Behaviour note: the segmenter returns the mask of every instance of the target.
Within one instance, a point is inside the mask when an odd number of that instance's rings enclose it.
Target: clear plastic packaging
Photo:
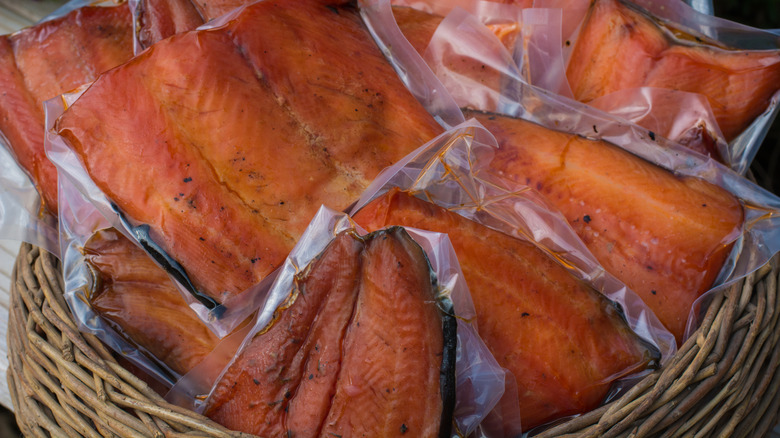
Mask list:
[[[4,143],[0,150],[0,239],[18,240],[36,245],[55,255],[59,255],[59,247],[57,229],[57,220],[49,214],[41,212],[41,201],[40,196],[28,176],[18,165]],[[0,142],[5,143],[4,138]]]
[[[47,132],[46,143],[47,155],[58,169],[60,179],[68,179],[70,185],[87,198],[95,209],[105,218],[106,223],[102,226],[115,228],[134,242],[143,241],[147,236],[137,233],[143,230],[134,230],[116,209],[113,204],[92,181],[73,151],[64,144],[62,139],[51,131]],[[273,273],[260,283],[253,286],[231,302],[214,308],[207,308],[177,280],[176,285],[187,302],[200,319],[208,324],[214,333],[221,337],[226,336],[261,305],[263,299],[261,292],[273,279]],[[74,92],[46,102],[45,108],[48,120],[53,121],[85,91],[86,86]],[[221,317],[215,320],[214,314],[218,314]]]
[[[447,297],[453,302],[458,321],[458,351],[456,363],[457,400],[455,414],[459,430],[466,436],[472,432],[502,396],[504,388],[504,372],[495,361],[479,338],[472,324],[474,312],[469,293],[456,259],[446,236],[436,233],[407,229],[416,242],[424,249],[437,280],[440,296]],[[166,398],[179,405],[201,412],[208,403],[208,397],[214,385],[236,357],[254,337],[268,326],[278,308],[288,299],[294,280],[327,246],[336,235],[345,230],[355,229],[361,234],[365,234],[344,214],[333,211],[323,206],[315,217],[279,272],[265,297],[265,302],[250,327],[226,338],[204,362],[179,381]]]
[[[380,170],[442,131],[439,125],[404,88],[357,20],[349,16],[358,12],[350,5],[333,7],[339,14],[317,2],[279,3],[279,8],[309,8],[318,13],[290,13],[284,16],[305,30],[309,49],[310,57],[295,51],[257,49],[275,38],[288,39],[290,29],[266,10],[272,2],[258,2],[210,22],[199,30],[160,42],[128,63],[101,76],[80,99],[78,93],[67,95],[47,108],[51,120],[58,118],[58,129],[77,146],[82,145],[78,136],[91,146],[77,158],[64,138],[49,134],[48,157],[118,230],[140,242],[179,283],[182,293],[202,320],[220,337],[227,335],[261,304],[253,298],[275,268],[281,263],[319,205],[325,200],[345,209]],[[351,56],[327,56],[340,50],[364,52],[362,64],[371,65],[359,76]],[[110,145],[93,130],[83,128],[102,116],[107,120],[98,124],[113,133]],[[127,106],[117,107],[104,92],[147,96],[143,99],[127,99]],[[257,64],[274,68],[263,77],[281,85],[273,89],[256,80]],[[115,203],[102,193],[84,170],[88,165],[91,177],[101,173]],[[324,38],[337,23],[350,37],[347,41]],[[354,129],[334,130],[333,119],[351,119]],[[318,105],[331,105],[339,113],[312,110]],[[121,146],[129,134],[144,137],[129,141],[133,148]],[[94,115],[86,115],[92,104],[105,107]],[[268,25],[261,30],[249,22],[268,20]],[[231,136],[230,156],[224,148],[225,136]],[[151,83],[133,80],[140,74],[147,74]],[[309,172],[311,177],[298,181],[296,172]],[[177,84],[157,77],[166,72]],[[157,147],[162,137],[168,137],[164,148]],[[354,74],[355,81],[343,82],[343,77]],[[224,57],[225,49],[232,53],[229,64]],[[139,114],[127,120],[125,110]],[[405,127],[387,130],[385,124]],[[284,158],[277,161],[267,160],[269,156]],[[190,104],[203,110],[192,112]],[[174,235],[185,237],[174,243]],[[160,118],[162,108],[170,111]],[[217,129],[206,128],[212,121]],[[202,137],[195,143],[191,135]]]
[[[780,47],[775,36],[770,32],[754,28],[703,13],[700,9],[708,12],[712,11],[711,2],[696,2],[696,10],[684,2],[673,0],[654,1],[649,0],[634,0],[633,3],[650,14],[649,18],[660,25],[666,34],[682,34],[677,36],[682,45],[704,45],[707,38],[711,40],[707,45],[738,50],[764,51],[768,56],[775,52],[780,58]],[[745,173],[777,114],[780,96],[780,90],[777,89],[764,109],[752,121],[749,126],[734,136],[718,138],[718,142],[728,142],[728,153],[721,153],[722,160],[739,174]],[[677,105],[681,108],[678,116],[684,120],[690,118],[689,124],[693,129],[696,125],[696,115],[687,115],[686,106],[688,97],[682,92]],[[663,117],[665,106],[663,100],[651,106],[658,106],[657,113],[659,117]],[[728,130],[722,126],[716,129],[712,124],[708,129],[714,133],[719,129],[729,135]],[[640,90],[630,91],[637,96],[649,94]],[[574,36],[571,42],[573,48],[578,37]],[[604,95],[600,99],[609,99],[611,95]],[[612,103],[606,106],[614,108],[616,104]],[[696,43],[688,41],[697,38]],[[751,90],[755,85],[747,86]],[[722,114],[718,117],[728,117]],[[640,98],[639,105],[643,102]]]
[[[551,129],[577,134],[587,138],[605,140],[626,150],[677,175],[699,178],[725,189],[738,198],[744,207],[744,218],[742,234],[734,244],[734,248],[711,292],[719,290],[765,264],[780,248],[780,233],[777,215],[780,199],[712,159],[693,152],[682,146],[657,136],[652,132],[606,113],[539,88],[531,86],[517,79],[516,67],[507,63],[508,56],[504,47],[491,35],[478,30],[470,32],[460,27],[459,32],[446,32],[448,40],[442,41],[435,35],[426,53],[426,60],[458,105],[507,115],[528,120]],[[499,72],[504,80],[499,88],[491,88],[453,68],[463,64],[462,57],[471,57],[465,62],[478,63],[493,68],[499,66]],[[369,18],[378,21],[381,17],[381,9],[373,8],[374,17]],[[689,330],[696,325],[695,317],[691,316]],[[394,45],[395,41],[382,41],[387,45]],[[460,47],[457,52],[450,47]],[[428,107],[432,111],[436,111],[436,107]],[[448,114],[455,108],[447,108]],[[416,78],[407,78],[414,83]]]
[[[474,120],[469,120],[442,135],[381,174],[350,211],[353,215],[371,200],[394,187],[413,193],[419,193],[428,201],[457,213],[471,220],[520,239],[529,241],[557,260],[574,276],[621,305],[631,328],[642,337],[657,347],[664,357],[670,357],[676,349],[673,338],[641,300],[600,266],[561,215],[556,211],[536,192],[526,187],[519,187],[491,172],[487,166],[497,145],[491,133]]]
[[[752,124],[734,138],[726,139],[711,113],[702,117],[702,106],[698,104],[689,110],[688,104],[694,99],[689,93],[668,89],[662,92],[656,89],[646,87],[628,89],[600,97],[598,103],[593,102],[598,108],[614,110],[616,115],[623,116],[630,114],[638,116],[629,120],[663,136],[695,147],[698,152],[710,147],[717,153],[716,157],[731,166],[736,172],[744,175],[777,112],[778,94],[771,98],[764,112],[756,116]],[[510,51],[524,81],[566,97],[573,97],[566,75],[566,65],[576,43],[577,36],[589,9],[589,2],[582,0],[536,0],[532,8],[522,9],[522,43]],[[752,28],[701,13],[677,0],[659,2],[639,1],[634,3],[646,9],[661,21],[674,27],[685,28],[693,35],[712,38],[717,44],[740,49],[765,50],[778,49],[778,44],[770,32]],[[483,10],[475,6],[475,2],[447,2],[430,5],[423,2],[399,2],[447,17],[443,23],[441,32],[464,31],[464,26],[452,24],[463,19],[470,14],[487,25],[490,15],[483,16]],[[674,119],[676,127],[669,131],[658,129],[658,124],[652,121],[656,119]],[[703,134],[707,137],[701,140],[691,133]],[[682,137],[678,137],[680,130],[690,132]],[[514,16],[503,11],[503,16]],[[699,6],[706,9],[705,1]],[[644,116],[637,114],[640,108]]]
[[[504,180],[489,170],[488,166],[496,146],[493,136],[474,120],[468,121],[421,148],[417,152],[380,175],[352,210],[353,215],[385,192],[396,187],[473,221],[521,240],[530,242],[566,269],[570,275],[582,281],[620,305],[630,328],[662,353],[662,360],[670,359],[676,350],[674,336],[665,329],[641,300],[600,266],[560,214],[554,212],[536,192]],[[505,424],[517,415],[507,411],[504,415],[495,412],[492,423]],[[504,409],[512,408],[512,402],[502,403]],[[520,381],[524,376],[514,376]]]
[[[59,183],[60,189],[60,234],[61,254],[64,283],[64,296],[81,331],[94,335],[106,345],[143,370],[151,377],[167,387],[171,387],[179,376],[160,359],[126,337],[121,335],[93,308],[91,296],[95,293],[100,280],[87,263],[84,249],[89,239],[100,230],[111,228],[111,224],[82,195],[67,178],[61,178]],[[185,307],[183,311],[191,311]]]
[[[7,48],[4,44],[4,60],[12,71],[4,69],[4,81],[8,81],[8,96],[2,101],[6,107],[9,132],[2,134],[0,149],[2,167],[0,177],[0,238],[26,241],[41,247],[54,254],[59,255],[56,216],[56,180],[52,179],[54,173],[37,147],[43,144],[44,121],[41,117],[42,112],[35,105],[39,96],[52,97],[60,91],[50,91],[69,87],[80,78],[84,71],[101,66],[114,57],[105,56],[102,60],[89,59],[91,47],[80,48],[81,58],[55,71],[49,65],[40,65],[37,60],[62,48],[62,57],[68,56],[70,47],[63,48],[63,34],[69,39],[67,44],[76,45],[90,37],[88,32],[104,24],[102,37],[117,39],[95,50],[119,50],[121,43],[116,35],[121,32],[121,25],[113,28],[122,10],[79,9],[87,6],[94,7],[119,8],[119,3],[112,1],[73,0],[65,4],[36,25],[7,36]],[[24,170],[17,163],[16,156],[9,144],[10,139],[19,142],[14,145],[28,155],[18,161],[35,168]],[[72,13],[71,17],[50,25],[46,23]],[[74,22],[78,22],[79,32],[86,32],[73,37]],[[29,174],[39,175],[42,180],[33,183]],[[46,59],[53,65],[62,62],[58,59]],[[43,200],[36,188],[42,186]],[[13,82],[24,80],[24,85]],[[125,28],[130,29],[129,19]],[[36,130],[39,123],[40,131]]]

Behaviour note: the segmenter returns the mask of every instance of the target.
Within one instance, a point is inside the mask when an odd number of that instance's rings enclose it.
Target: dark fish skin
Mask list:
[[[274,321],[251,341],[221,379],[209,400],[206,415],[229,428],[268,437],[373,436],[449,436],[454,399],[443,401],[442,384],[454,385],[454,342],[445,342],[445,336],[454,339],[454,329],[442,321],[453,318],[441,315],[436,303],[434,283],[426,257],[419,246],[399,227],[362,237],[350,232],[341,233],[296,280],[289,301],[277,311]]]
[[[480,335],[501,366],[511,371],[517,380],[520,418],[526,430],[565,416],[588,412],[599,405],[617,379],[656,365],[660,359],[658,350],[639,338],[628,326],[615,304],[574,277],[549,256],[529,243],[503,234],[403,192],[394,189],[363,207],[354,217],[357,223],[371,231],[389,225],[401,225],[448,234],[456,253],[475,306]]]
[[[495,137],[500,145],[490,165],[492,171],[504,177],[537,190],[562,214],[603,267],[637,293],[681,344],[692,303],[702,294],[711,288],[741,230],[744,213],[740,201],[726,190],[698,178],[678,176],[606,142],[552,130],[524,120],[494,114],[467,112],[467,117],[476,117]]]
[[[93,180],[134,226],[149,226],[149,235],[160,248],[182,266],[196,289],[220,303],[257,283],[281,264],[322,203],[338,210],[348,208],[381,170],[442,132],[442,128],[408,92],[372,40],[355,9],[308,0],[262,1],[245,8],[239,18],[218,29],[180,34],[159,43],[121,67],[102,75],[58,120],[55,128],[79,157]]]
[[[44,149],[44,125],[43,102],[95,79],[99,74],[124,62],[132,56],[132,20],[127,4],[114,7],[86,7],[78,9],[60,18],[44,22],[0,38],[0,129],[19,163],[31,177],[42,198],[42,209],[57,214],[57,175],[55,166],[47,159]]]
[[[186,374],[213,350],[219,340],[199,319],[189,307],[165,271],[156,265],[144,251],[114,229],[97,232],[85,245],[83,250],[86,261],[92,268],[96,288],[89,297],[94,310],[131,343],[137,345],[179,375]]]

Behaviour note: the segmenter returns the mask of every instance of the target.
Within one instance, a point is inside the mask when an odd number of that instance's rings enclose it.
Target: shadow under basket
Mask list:
[[[620,398],[591,412],[567,421],[544,431],[537,436],[617,437],[622,436],[719,436],[756,437],[768,434],[776,424],[780,407],[779,338],[780,303],[777,298],[778,260],[776,256],[770,263],[713,300],[700,327],[663,368],[650,374]],[[167,403],[152,389],[115,361],[109,350],[96,338],[78,331],[63,297],[61,269],[57,258],[25,243],[20,250],[12,277],[8,339],[10,364],[8,380],[19,426],[26,436],[121,436],[204,436],[223,437],[248,435],[230,431],[202,416]]]

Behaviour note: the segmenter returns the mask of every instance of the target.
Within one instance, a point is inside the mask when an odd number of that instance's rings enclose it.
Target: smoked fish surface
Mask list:
[[[96,312],[107,321],[116,331],[130,342],[139,346],[179,375],[185,375],[214,349],[219,340],[199,319],[189,307],[165,271],[155,264],[144,251],[114,229],[100,231],[89,240],[84,248],[86,262],[94,268],[97,290],[93,291],[90,301]]]
[[[220,303],[254,285],[280,265],[323,202],[333,209],[347,209],[380,171],[442,132],[442,128],[408,92],[375,45],[354,7],[304,0],[263,1],[245,8],[241,15],[224,27],[176,35],[155,45],[120,68],[101,76],[57,121],[56,130],[80,158],[91,177],[134,226],[149,226],[150,239],[184,268],[196,290]]]
[[[576,135],[552,130],[524,120],[499,115],[467,111],[466,118],[474,117],[494,135],[500,145],[489,167],[503,177],[534,188],[559,210],[603,267],[638,294],[676,338],[678,343],[682,342],[692,304],[698,297],[711,288],[741,230],[744,211],[739,200],[725,190],[698,178],[677,176],[604,141],[587,139]]]
[[[137,35],[140,46],[144,49],[159,41],[179,33],[196,29],[206,21],[190,0],[140,0],[138,4],[137,20],[138,24]]]
[[[139,0],[139,31],[139,41],[143,49],[147,48],[159,41],[179,33],[193,30],[205,23],[244,5],[252,3],[258,0]]]
[[[42,198],[43,207],[53,214],[57,214],[57,170],[44,154],[44,121],[43,102],[94,80],[99,74],[124,62],[132,57],[132,20],[127,4],[114,7],[82,7],[60,18],[40,23],[12,34],[0,37],[0,113],[0,129],[19,163],[31,177]]]
[[[780,50],[732,50],[707,43],[689,35],[683,40],[673,37],[670,29],[661,27],[656,20],[620,0],[594,0],[574,47],[567,70],[567,76],[576,100],[587,102],[618,90],[637,87],[658,87],[698,93],[707,97],[723,135],[729,142],[750,125],[754,118],[766,110],[772,96],[780,87]]]
[[[445,362],[445,356],[454,357],[454,343],[445,343],[446,331],[435,298],[433,281],[427,259],[419,246],[399,227],[362,237],[350,232],[342,232],[296,279],[289,300],[276,311],[275,319],[246,346],[220,380],[207,402],[206,415],[229,428],[268,437],[367,436],[413,436],[430,437],[447,435],[452,418],[440,391],[440,374],[447,373],[454,383],[454,362]]]
[[[500,365],[514,373],[518,387],[520,416],[525,429],[533,428],[558,418],[590,411],[601,403],[615,380],[647,368],[659,359],[657,350],[639,338],[628,326],[615,304],[574,277],[549,256],[531,244],[481,225],[438,206],[394,189],[364,206],[354,217],[357,223],[369,230],[379,229],[387,225],[401,225],[448,234],[456,253],[475,306],[480,335]]]

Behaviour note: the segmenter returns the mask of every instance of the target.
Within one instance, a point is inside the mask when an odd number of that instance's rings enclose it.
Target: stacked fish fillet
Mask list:
[[[117,68],[77,80],[94,83],[55,123],[54,132],[65,140],[95,182],[131,226],[146,229],[148,240],[186,275],[191,293],[216,306],[232,302],[279,268],[321,204],[343,211],[356,201],[380,172],[444,131],[408,92],[372,40],[354,5],[334,0],[269,0],[249,5],[223,26],[182,33],[225,10],[220,2],[143,1],[147,50]],[[256,434],[326,436],[354,434],[448,436],[453,414],[448,390],[453,340],[449,315],[438,308],[425,253],[395,224],[449,233],[472,294],[482,335],[493,356],[518,379],[521,418],[526,429],[595,408],[606,397],[613,381],[658,363],[657,350],[631,331],[617,307],[533,245],[488,228],[397,190],[372,202],[354,218],[372,233],[363,237],[348,233],[339,235],[304,272],[270,326],[253,338],[218,382],[205,413],[229,427]],[[467,111],[496,135],[500,147],[490,167],[496,174],[539,190],[564,215],[602,264],[641,295],[680,341],[691,303],[712,285],[742,224],[742,205],[729,192],[697,179],[681,179],[602,141],[588,140],[501,115]],[[192,312],[165,271],[175,266],[156,264],[116,230],[103,230],[83,248],[97,281],[91,304],[115,329],[179,375],[187,374],[219,341]],[[31,82],[43,76],[23,67],[24,50],[16,48],[0,75],[26,104],[14,112],[3,102],[3,133],[40,189],[49,211],[56,212],[56,184],[24,155],[38,154],[33,163],[46,163],[32,133],[43,135],[40,102],[77,86],[58,78],[45,82],[62,86],[33,100]],[[397,18],[407,37],[421,50],[442,17],[399,8]],[[106,54],[129,45],[129,19],[108,45],[89,46],[90,53]],[[130,58],[128,53],[107,63],[95,63],[92,72],[101,72]],[[123,8],[98,8],[114,13]]]

